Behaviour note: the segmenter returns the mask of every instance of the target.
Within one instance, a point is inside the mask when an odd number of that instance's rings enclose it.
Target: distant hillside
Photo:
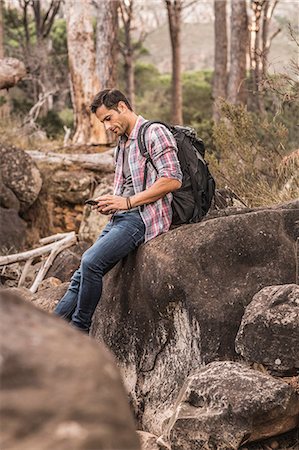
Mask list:
[[[214,27],[212,22],[208,23],[188,23],[183,25],[182,32],[182,61],[183,71],[194,70],[209,70],[213,69],[214,54]],[[291,58],[298,59],[298,48],[295,43],[291,40],[288,31],[288,21],[295,23],[299,13],[299,2],[290,2],[287,9],[285,10],[286,16],[283,15],[283,4],[280,9],[280,15],[277,16],[272,29],[276,29],[279,25],[283,30],[273,39],[269,60],[271,72],[277,72],[286,71],[286,67]],[[142,57],[142,61],[154,64],[162,74],[171,72],[171,52],[168,26],[166,23],[152,32],[148,35],[144,45],[150,54]]]

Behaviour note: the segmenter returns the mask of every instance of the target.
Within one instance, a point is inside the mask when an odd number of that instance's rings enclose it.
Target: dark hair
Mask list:
[[[104,105],[106,108],[111,109],[117,109],[117,106],[120,101],[124,102],[128,108],[132,111],[132,108],[130,103],[128,100],[122,92],[116,89],[105,89],[96,94],[91,104],[90,108],[92,113],[96,113],[97,109],[101,106]]]

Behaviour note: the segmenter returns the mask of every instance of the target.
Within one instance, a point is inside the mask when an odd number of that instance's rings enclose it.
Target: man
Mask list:
[[[116,164],[114,184],[114,195],[106,195],[96,198],[97,203],[95,207],[100,214],[113,214],[110,221],[101,234],[97,241],[83,254],[80,267],[73,275],[68,290],[55,309],[55,313],[69,321],[74,326],[84,332],[88,333],[90,328],[93,314],[100,299],[102,290],[102,278],[114,265],[142,243],[150,240],[169,229],[172,218],[171,202],[172,198],[171,192],[181,187],[182,175],[178,160],[176,143],[172,135],[163,125],[152,124],[146,134],[146,146],[158,171],[158,175],[149,164],[145,190],[143,189],[144,173],[146,159],[142,156],[138,147],[137,137],[139,128],[146,119],[136,115],[127,99],[119,90],[107,90],[100,91],[95,97],[91,106],[91,110],[102,123],[119,137],[119,145],[116,154]]]

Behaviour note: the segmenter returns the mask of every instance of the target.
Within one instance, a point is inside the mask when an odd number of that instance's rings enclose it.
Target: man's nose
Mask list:
[[[107,132],[111,127],[111,123],[107,122],[104,122],[104,125]]]

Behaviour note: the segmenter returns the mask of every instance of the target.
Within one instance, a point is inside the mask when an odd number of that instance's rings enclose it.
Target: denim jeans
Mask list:
[[[54,313],[68,321],[74,326],[87,333],[89,332],[93,315],[101,296],[102,290],[102,278],[114,265],[136,248],[144,241],[145,230],[145,226],[138,211],[129,212],[123,213],[118,213],[113,216],[111,221],[106,226],[97,240],[82,256],[80,267],[73,275],[68,290],[55,308]]]

